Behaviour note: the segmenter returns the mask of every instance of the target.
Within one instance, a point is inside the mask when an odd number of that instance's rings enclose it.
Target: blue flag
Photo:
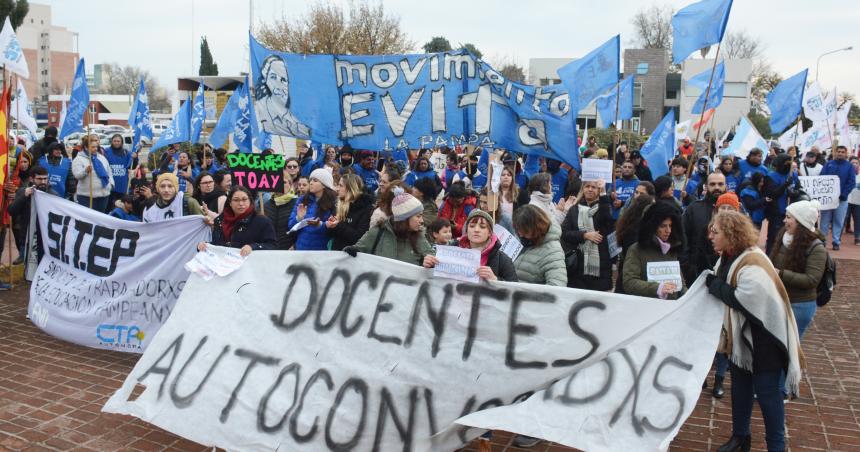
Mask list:
[[[232,132],[235,121],[236,113],[238,111],[237,102],[238,94],[241,90],[237,89],[231,95],[223,110],[219,119],[209,137],[209,142],[213,147],[218,148],[223,146]]]
[[[90,97],[86,80],[85,65],[84,58],[81,58],[77,67],[72,87],[71,94],[64,121],[61,128],[61,135],[57,138],[61,141],[70,134],[76,132],[85,132],[84,123],[85,115],[87,114]]]
[[[233,128],[232,132],[234,145],[243,153],[249,153],[253,152],[254,127],[252,124],[254,122],[253,110],[246,76],[246,83],[237,88],[236,111],[235,117],[233,123]]]
[[[655,178],[669,173],[669,167],[668,162],[674,157],[675,149],[675,119],[674,110],[670,109],[652,133],[648,140],[640,149],[640,153],[647,162],[652,173]]]
[[[620,69],[620,35],[616,35],[605,43],[585,56],[561,67],[557,72],[563,84],[568,90],[572,108],[575,115],[606,90],[616,85]]]
[[[290,136],[335,145],[349,144],[353,149],[366,149],[397,155],[409,149],[466,146],[500,148],[516,153],[541,156],[563,161],[575,167],[579,164],[576,154],[575,116],[567,91],[560,85],[538,87],[509,81],[492,67],[463,50],[429,54],[373,56],[320,54],[304,55],[279,52],[265,48],[251,37],[250,44],[254,110],[261,130],[275,135]]]
[[[634,75],[624,79],[602,96],[598,97],[595,103],[597,109],[604,127],[609,127],[610,124],[616,123],[616,109],[618,113],[618,120],[626,120],[633,117],[633,99]]]
[[[723,61],[714,68],[713,78],[711,78],[711,70],[707,70],[691,78],[687,83],[702,90],[702,92],[692,108],[692,114],[701,114],[704,110],[718,107],[721,103],[723,98],[725,82],[725,62]],[[710,90],[707,89],[710,81]],[[707,102],[704,101],[707,94]]]
[[[199,139],[204,123],[206,115],[205,104],[204,85],[201,80],[193,102],[193,107],[191,115],[191,124],[190,139],[191,143],[197,143]]]
[[[779,83],[766,97],[766,102],[771,114],[771,118],[769,122],[772,133],[776,134],[780,133],[788,127],[791,123],[795,121],[801,112],[803,95],[806,84],[808,69],[804,70],[793,76]]]
[[[141,79],[138,92],[136,96],[132,107],[130,113],[128,122],[134,133],[132,151],[137,153],[141,147],[140,143],[143,136],[151,140],[153,136],[153,132],[148,104],[148,99],[143,78]]]
[[[193,101],[189,98],[182,105],[177,113],[172,120],[168,128],[162,132],[158,140],[152,148],[154,150],[173,144],[190,141],[191,105]]]
[[[672,18],[673,38],[673,63],[678,64],[682,62],[694,52],[703,48],[720,42],[723,37],[733,0],[704,0],[692,4],[678,11]]]

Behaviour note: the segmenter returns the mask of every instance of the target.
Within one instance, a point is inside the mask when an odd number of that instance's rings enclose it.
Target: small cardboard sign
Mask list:
[[[434,276],[447,278],[470,282],[479,282],[479,277],[477,274],[477,270],[480,265],[480,258],[481,254],[480,250],[463,248],[454,246],[440,246],[436,246],[436,257],[439,261],[434,268]]]
[[[839,204],[839,198],[841,194],[841,189],[839,176],[833,175],[827,175],[823,176],[800,176],[798,179],[805,192],[813,199],[818,200],[821,205],[821,210],[832,210],[837,208]]]
[[[582,162],[582,181],[597,181],[602,180],[606,182],[611,182],[613,179],[613,171],[614,169],[612,160],[592,159],[584,159]]]

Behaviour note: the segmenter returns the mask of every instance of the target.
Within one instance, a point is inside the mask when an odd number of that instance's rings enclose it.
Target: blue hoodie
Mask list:
[[[330,239],[327,228],[325,223],[332,214],[330,211],[322,212],[317,212],[317,202],[316,197],[312,194],[308,193],[306,196],[310,199],[306,212],[305,219],[317,218],[321,221],[318,226],[308,225],[298,231],[295,249],[300,251],[315,250],[326,250]],[[291,213],[288,224],[289,229],[293,227],[300,221],[296,219],[298,207],[302,202],[302,197],[295,204]]]
[[[423,172],[414,170],[407,174],[404,181],[406,185],[410,187],[414,186],[415,182],[420,179],[427,178],[431,179],[435,179],[437,176],[436,172],[432,168],[428,170]]]
[[[840,181],[840,192],[839,201],[842,202],[847,201],[847,198],[850,192],[854,190],[856,183],[855,174],[853,166],[848,160],[838,160],[834,159],[826,163],[820,174],[821,176],[828,175],[835,175],[839,177]]]

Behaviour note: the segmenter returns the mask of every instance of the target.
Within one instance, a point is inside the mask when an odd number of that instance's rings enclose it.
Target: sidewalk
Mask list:
[[[129,450],[142,451],[170,450],[195,451],[210,450],[131,417],[101,413],[101,407],[110,395],[118,388],[137,360],[137,355],[84,348],[52,338],[39,331],[25,318],[28,298],[28,285],[17,285],[12,292],[0,292],[0,450],[60,450],[99,451]],[[830,304],[818,312],[803,341],[808,365],[801,388],[801,398],[787,405],[788,443],[792,450],[860,450],[860,327],[860,313],[854,304],[860,299],[860,263],[844,259],[839,261],[839,285]],[[731,431],[730,390],[727,386],[725,399],[714,400],[708,391],[703,391],[696,408],[672,444],[672,450],[712,451],[729,438]],[[513,435],[497,431],[493,438],[493,451],[525,451],[510,445]],[[754,408],[753,449],[764,449],[764,431],[758,408]],[[527,450],[545,452],[572,450],[557,445],[543,443]],[[845,245],[842,252],[860,258],[860,247]],[[478,443],[472,443],[464,450],[475,451]]]

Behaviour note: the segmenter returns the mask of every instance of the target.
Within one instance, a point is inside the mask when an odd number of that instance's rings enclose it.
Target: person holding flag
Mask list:
[[[133,131],[133,135],[132,152],[136,153],[139,152],[141,145],[141,138],[146,138],[152,141],[153,133],[148,103],[148,98],[145,87],[144,81],[142,78],[140,81],[138,92],[135,98],[128,120],[130,127]]]
[[[106,213],[111,192],[114,186],[114,181],[109,162],[99,151],[99,137],[93,134],[84,136],[81,141],[81,150],[72,162],[72,173],[77,181],[76,200],[80,205],[89,207],[99,212]]]
[[[115,184],[111,192],[110,198],[108,202],[109,210],[113,208],[116,201],[121,199],[128,192],[130,180],[129,177],[129,171],[137,160],[137,153],[126,150],[123,144],[123,137],[119,134],[114,134],[111,139],[109,148],[105,150],[104,155],[109,163]]]

